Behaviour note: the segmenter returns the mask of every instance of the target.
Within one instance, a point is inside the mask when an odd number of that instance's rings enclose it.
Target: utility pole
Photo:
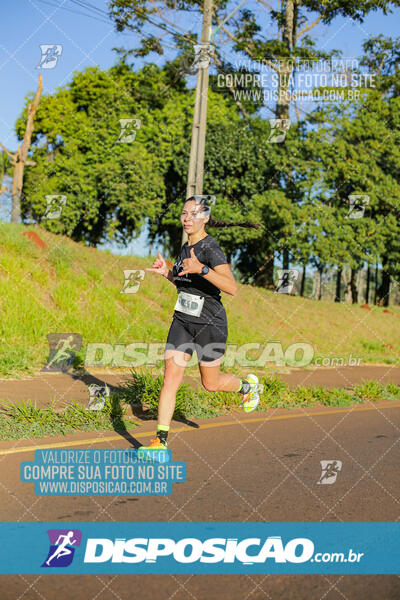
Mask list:
[[[202,195],[203,189],[203,179],[207,112],[208,85],[209,77],[209,67],[211,48],[216,35],[219,30],[237,11],[242,6],[246,0],[242,0],[233,10],[212,32],[212,22],[213,0],[204,0],[203,13],[203,19],[201,41],[202,47],[196,57],[196,62],[198,69],[194,112],[192,130],[191,148],[190,153],[186,198],[195,195]],[[182,246],[189,238],[184,230],[182,236]]]
[[[187,198],[193,195],[202,194],[203,188],[203,180],[206,128],[208,87],[209,75],[209,62],[213,4],[211,0],[204,0],[201,42],[205,49],[200,49],[196,58],[199,65],[197,76],[195,102],[192,129],[192,134],[187,186]],[[183,230],[182,239],[182,246],[187,240],[187,234]]]

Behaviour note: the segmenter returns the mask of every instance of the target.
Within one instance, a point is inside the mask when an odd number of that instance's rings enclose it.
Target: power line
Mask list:
[[[109,17],[109,13],[108,12],[82,0],[70,0],[71,2],[89,10],[90,9],[92,9],[99,13],[100,15]]]
[[[92,18],[98,21],[106,24],[110,24],[109,20],[107,21],[104,19],[99,18],[89,13],[80,12],[62,5],[50,2],[47,0],[37,0],[40,2],[59,9],[65,10],[72,13],[87,17]]]
[[[181,33],[174,29],[172,24],[170,28],[164,23],[159,23],[153,19],[151,17],[138,7],[131,7],[134,13],[149,23],[158,28],[170,34],[170,35],[179,37],[185,39],[191,43],[194,44],[192,40],[185,32]],[[91,9],[95,10],[103,16],[104,15],[108,17],[110,16],[108,12],[98,8],[91,4],[82,0],[69,0],[78,5],[87,9],[87,10]],[[131,25],[127,24],[128,28],[132,29]]]

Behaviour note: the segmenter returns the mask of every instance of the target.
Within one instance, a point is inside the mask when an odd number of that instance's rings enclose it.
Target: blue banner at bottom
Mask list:
[[[0,523],[0,574],[7,574],[252,574],[398,574],[400,562],[400,522],[371,523],[231,522],[203,523],[179,522],[155,522],[117,523],[113,522],[37,523]]]

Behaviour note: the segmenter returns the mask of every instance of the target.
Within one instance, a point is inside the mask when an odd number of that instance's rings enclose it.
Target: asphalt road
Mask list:
[[[339,521],[394,521],[399,518],[400,462],[399,438],[400,418],[400,403],[382,402],[343,409],[320,408],[271,411],[246,415],[238,411],[224,417],[197,422],[198,427],[174,422],[169,438],[174,460],[185,460],[187,464],[187,483],[175,484],[171,497],[35,497],[33,484],[19,482],[19,465],[22,460],[34,460],[33,447],[61,443],[68,447],[126,448],[153,437],[154,423],[147,421],[124,438],[114,432],[82,433],[67,437],[0,443],[1,484],[0,489],[0,512],[2,521],[87,521]],[[0,577],[0,600],[165,600],[246,600],[398,600],[400,596],[400,577],[394,576],[254,575],[155,575],[103,576],[43,575],[4,576]],[[342,469],[333,485],[317,485],[321,473],[320,460],[342,460]]]

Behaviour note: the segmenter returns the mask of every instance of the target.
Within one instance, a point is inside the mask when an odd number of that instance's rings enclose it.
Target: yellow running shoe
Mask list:
[[[242,405],[245,412],[250,412],[254,410],[258,406],[260,399],[258,390],[259,382],[258,377],[254,374],[250,374],[244,379],[249,382],[251,387],[249,393],[244,395],[241,405]]]
[[[158,437],[157,437],[150,440],[150,444],[147,446],[141,446],[137,449],[139,450],[165,450],[167,449],[167,445],[162,443]]]
[[[139,460],[147,460],[164,463],[169,462],[171,453],[168,449],[166,444],[162,443],[158,437],[157,437],[150,440],[150,444],[147,446],[140,446],[138,449],[137,456]]]

